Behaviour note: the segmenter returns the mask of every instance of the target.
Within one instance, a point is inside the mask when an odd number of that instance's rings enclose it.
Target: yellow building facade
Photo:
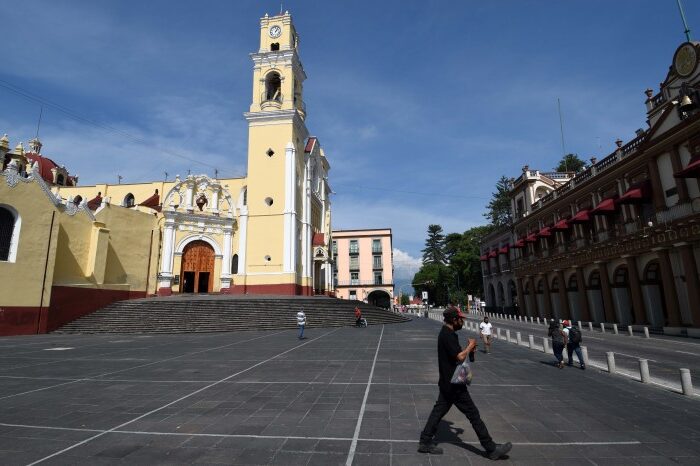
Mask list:
[[[61,167],[41,155],[41,144],[36,140],[26,154],[21,146],[10,152],[7,139],[0,145],[3,177],[0,181],[0,232],[0,258],[0,334],[44,332],[117,299],[142,296],[208,292],[304,295],[332,293],[330,186],[327,181],[330,166],[317,138],[308,133],[302,87],[306,76],[298,54],[299,39],[289,13],[265,17],[260,20],[260,49],[251,55],[253,63],[252,105],[244,115],[249,127],[247,177],[219,179],[203,175],[178,176],[175,180],[132,184],[104,184],[82,186]],[[76,311],[63,306],[56,312],[55,295],[70,303],[73,295],[89,302]],[[3,240],[9,252],[2,261]],[[53,315],[52,325],[40,323]],[[26,325],[14,325],[23,319]]]

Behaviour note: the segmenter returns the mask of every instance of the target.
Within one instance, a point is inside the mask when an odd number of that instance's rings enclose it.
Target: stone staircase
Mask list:
[[[369,325],[400,323],[411,319],[402,315],[360,302],[326,297],[299,297],[258,295],[254,296],[206,295],[178,295],[176,296],[118,301],[102,309],[67,324],[52,333],[196,333],[250,330],[271,330],[296,328],[296,314],[301,308],[307,316],[307,328],[353,326],[355,322],[354,307],[359,306]]]

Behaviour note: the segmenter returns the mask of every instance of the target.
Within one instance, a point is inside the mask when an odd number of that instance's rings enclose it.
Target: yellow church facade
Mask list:
[[[7,137],[0,144],[0,271],[0,334],[43,333],[118,299],[178,293],[206,293],[311,295],[332,293],[331,222],[328,175],[330,166],[317,138],[308,133],[303,95],[304,71],[298,52],[299,41],[290,13],[260,18],[260,49],[251,55],[253,63],[253,93],[251,106],[244,115],[249,129],[246,177],[221,179],[203,175],[177,176],[175,180],[132,184],[101,184],[83,187],[65,169],[41,154],[41,142],[33,140],[27,153],[21,144],[11,151]]]

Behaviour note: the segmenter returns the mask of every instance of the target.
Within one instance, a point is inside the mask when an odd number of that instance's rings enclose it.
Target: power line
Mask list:
[[[217,170],[218,168],[212,165],[176,152],[158,145],[153,145],[153,142],[106,124],[86,118],[63,106],[50,101],[39,96],[29,91],[4,80],[0,79],[0,86],[35,103],[42,105],[42,114],[44,105],[52,108],[79,122],[94,126],[109,132],[123,136],[131,141],[155,147],[155,149],[165,154],[202,165]]]

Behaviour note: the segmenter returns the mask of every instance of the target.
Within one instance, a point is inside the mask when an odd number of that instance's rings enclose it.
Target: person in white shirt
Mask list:
[[[484,322],[480,323],[479,330],[480,335],[485,344],[486,353],[490,353],[491,344],[492,338],[492,325],[489,321],[488,317],[484,317]]]
[[[299,340],[304,339],[303,332],[304,334],[304,329],[306,322],[306,318],[305,313],[301,309],[296,315],[297,323],[299,330],[299,334],[298,338],[301,339]]]

